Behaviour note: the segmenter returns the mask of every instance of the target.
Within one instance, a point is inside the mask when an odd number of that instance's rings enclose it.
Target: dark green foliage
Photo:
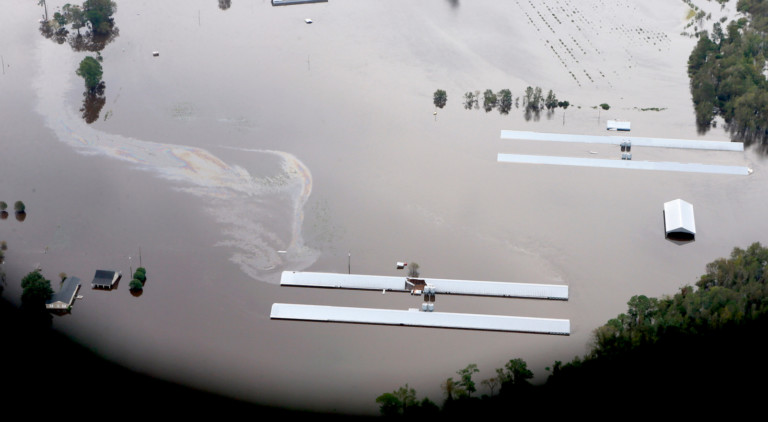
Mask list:
[[[542,89],[539,87],[534,88],[530,86],[527,86],[525,92],[524,103],[527,111],[532,112],[537,112],[541,110],[542,106]]]
[[[416,393],[415,389],[411,388],[407,384],[390,393],[385,393],[376,398],[376,402],[380,407],[380,412],[384,417],[406,416],[413,412],[413,409],[419,406],[419,403],[416,398]]]
[[[112,28],[113,24],[112,15],[116,12],[117,6],[115,2],[110,0],[85,0],[82,7],[85,15],[85,18],[91,25],[92,30],[96,33],[101,34],[108,34]]]
[[[549,91],[544,102],[547,109],[551,111],[558,107],[558,101],[555,95],[552,90],[549,90]]]
[[[135,278],[129,283],[129,289],[132,290],[142,290],[143,288],[143,283],[139,279]]]
[[[133,278],[136,279],[140,280],[141,282],[145,282],[146,280],[146,273],[137,269],[134,273]]]
[[[14,208],[15,212],[20,213],[26,212],[25,211],[25,204],[21,201],[16,201],[14,205]]]
[[[94,58],[90,56],[86,56],[80,63],[79,67],[76,72],[77,75],[83,77],[87,88],[92,91],[97,89],[101,80],[103,72],[101,64]]]
[[[4,211],[6,210],[8,206],[6,202],[2,201],[0,201],[0,211]]]
[[[473,92],[470,91],[465,93],[464,98],[464,108],[468,110],[470,110],[473,108],[477,109],[479,107],[478,104],[479,91]]]
[[[604,110],[608,110],[610,109],[610,105],[606,104],[608,103],[603,103],[599,105],[601,106],[600,107]]]
[[[490,112],[494,108],[496,107],[498,100],[497,96],[492,90],[488,89],[484,91],[483,98],[483,107],[486,112]]]
[[[768,30],[768,5],[762,0],[740,0],[737,8],[750,16],[749,21],[742,19],[730,22],[724,31],[719,23],[715,24],[711,38],[706,33],[702,33],[688,60],[688,71],[697,124],[701,132],[707,132],[716,116],[722,117],[734,140],[750,143],[755,141],[764,143],[768,137],[768,82],[762,73],[768,54],[766,42],[766,30]]]
[[[43,309],[46,301],[52,296],[53,292],[51,288],[50,281],[45,279],[39,270],[36,270],[29,273],[22,279],[21,284],[23,290],[21,300],[22,298],[22,306],[28,309],[33,310]]]
[[[558,107],[560,107],[564,109],[566,109],[568,108],[570,104],[569,101],[558,101]]]
[[[447,101],[447,95],[446,91],[439,89],[438,88],[433,95],[433,101],[435,106],[439,108],[443,108],[446,105]]]
[[[479,372],[476,364],[469,364],[467,367],[461,370],[457,371],[457,373],[460,377],[460,381],[457,383],[459,387],[465,391],[468,397],[471,397],[471,394],[477,391],[474,381],[472,379],[473,374]]]
[[[491,396],[470,398],[461,381],[448,378],[441,386],[447,397],[440,415],[448,419],[494,414],[508,418],[513,412],[517,416],[527,411],[539,416],[543,405],[549,416],[558,411],[570,416],[581,409],[591,416],[611,410],[626,411],[631,400],[651,400],[654,406],[682,413],[688,418],[697,415],[713,419],[717,406],[692,406],[703,398],[724,403],[761,403],[765,392],[754,384],[768,375],[768,371],[763,362],[768,351],[763,334],[768,331],[768,249],[755,242],[746,249],[734,248],[729,257],[716,260],[706,265],[706,272],[694,286],[685,286],[672,297],[653,298],[642,295],[633,296],[627,303],[627,310],[594,331],[594,345],[584,357],[575,357],[568,364],[556,361],[545,384],[536,387],[529,382],[534,376],[523,359],[513,359],[497,370],[495,379],[501,382],[500,394],[493,396],[495,381],[482,384],[491,390]],[[471,365],[457,373],[463,377],[472,374],[476,366]],[[729,421],[740,407],[727,406]],[[744,406],[743,412],[753,412],[752,406]]]
[[[501,89],[497,95],[499,113],[507,115],[511,109],[513,105],[513,99],[511,91],[508,89]]]

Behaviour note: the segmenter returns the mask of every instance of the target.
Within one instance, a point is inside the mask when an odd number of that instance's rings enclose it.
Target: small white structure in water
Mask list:
[[[622,121],[608,120],[607,123],[607,130],[628,131],[630,131],[630,127],[631,125],[629,121]]]
[[[664,203],[664,210],[665,236],[670,239],[677,240],[695,240],[696,231],[693,208],[692,204],[680,199],[675,200]]]

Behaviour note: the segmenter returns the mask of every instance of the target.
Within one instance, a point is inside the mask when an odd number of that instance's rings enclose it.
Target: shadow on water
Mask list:
[[[35,315],[22,311],[0,298],[0,318],[3,322],[3,345],[0,349],[0,362],[4,363],[3,374],[4,395],[4,401],[25,409],[39,408],[41,404],[50,409],[73,409],[73,403],[82,403],[84,391],[93,391],[96,385],[100,391],[108,392],[107,397],[134,397],[139,393],[140,399],[130,400],[128,405],[121,405],[114,400],[101,398],[88,400],[85,407],[87,415],[102,415],[117,411],[128,417],[144,417],[149,414],[159,417],[231,418],[240,417],[244,414],[266,420],[353,420],[359,419],[340,415],[327,415],[289,410],[246,402],[206,392],[137,373],[107,360],[96,352],[52,328],[51,323],[52,317],[47,311]],[[58,379],[67,388],[61,388],[50,394],[30,394],[30,391],[39,391],[41,380]]]
[[[231,6],[231,0],[218,0],[218,7],[222,10],[226,10],[230,8]]]
[[[458,8],[460,4],[459,0],[447,0],[451,7],[455,9],[456,8]]]
[[[7,211],[1,211],[0,214],[0,219],[4,220],[8,218],[8,214],[9,215]]]
[[[15,215],[17,221],[22,222],[26,219],[27,215],[25,211],[24,213],[23,211],[21,212],[16,212]]]
[[[100,112],[105,104],[106,100],[104,93],[105,89],[105,84],[102,80],[94,90],[86,90],[83,94],[84,97],[82,106],[80,110],[82,113],[82,117],[86,123],[90,124],[99,118]]]

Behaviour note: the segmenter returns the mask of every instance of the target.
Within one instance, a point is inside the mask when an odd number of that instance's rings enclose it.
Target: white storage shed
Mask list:
[[[696,231],[693,208],[692,204],[680,199],[675,200],[664,203],[664,212],[665,236],[670,239],[677,240],[695,240]]]

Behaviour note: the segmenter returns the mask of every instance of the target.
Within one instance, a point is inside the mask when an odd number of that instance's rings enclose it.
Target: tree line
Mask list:
[[[719,21],[714,24],[711,34],[705,31],[698,32],[699,39],[688,60],[688,72],[696,117],[696,122],[700,132],[705,132],[714,125],[714,118],[718,116],[722,118],[733,140],[749,143],[759,143],[765,146],[768,135],[768,81],[763,73],[768,55],[767,31],[768,27],[768,6],[764,1],[750,0],[739,0],[737,10],[746,14],[749,18],[743,18],[729,22],[724,29]]]
[[[762,396],[761,389],[753,387],[754,382],[768,374],[763,360],[767,349],[762,338],[768,327],[768,249],[759,243],[754,243],[745,249],[735,247],[728,258],[720,258],[706,265],[706,271],[693,286],[685,285],[674,295],[655,298],[635,294],[627,303],[627,310],[593,331],[589,352],[566,363],[555,361],[545,382],[539,386],[530,383],[533,374],[522,359],[513,359],[496,371],[496,375],[481,382],[487,392],[480,397],[472,396],[477,390],[471,375],[477,372],[477,365],[470,364],[442,383],[443,404],[440,408],[428,399],[416,400],[416,392],[407,385],[376,399],[382,415],[402,417],[432,415],[451,417],[477,413],[504,415],[538,414],[543,409],[551,412],[553,404],[563,405],[563,412],[569,413],[586,403],[596,412],[630,408],[640,400],[650,400],[661,409],[664,404],[682,409],[690,416],[700,410],[704,415],[712,410],[688,406],[692,400],[710,396],[715,402],[748,402],[753,395]]]
[[[541,87],[535,87],[527,86],[522,96],[515,97],[510,89],[502,89],[496,92],[491,89],[487,89],[482,92],[478,90],[466,92],[463,97],[463,106],[466,110],[479,109],[482,101],[482,108],[486,113],[496,109],[503,115],[508,115],[513,106],[518,109],[522,106],[527,120],[533,117],[538,118],[540,112],[546,109],[551,115],[557,107],[567,109],[570,105],[569,101],[558,100],[556,94],[550,89],[545,96]],[[447,102],[447,93],[439,88],[433,95],[433,102],[436,107],[443,108]]]

